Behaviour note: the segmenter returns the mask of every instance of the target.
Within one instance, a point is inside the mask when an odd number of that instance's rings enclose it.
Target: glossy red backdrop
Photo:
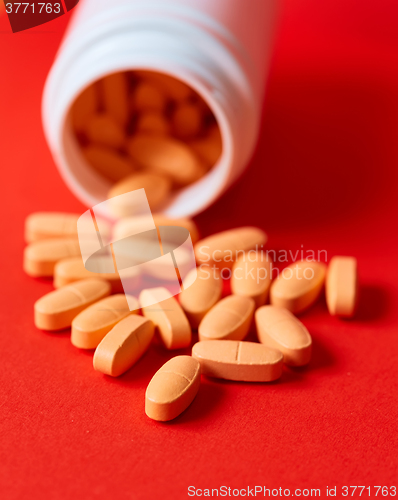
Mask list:
[[[392,485],[397,483],[398,301],[397,239],[398,159],[398,3],[394,0],[365,1],[355,0],[289,0],[284,4],[264,108],[264,120],[258,147],[247,173],[223,198],[196,219],[203,234],[244,224],[258,225],[269,233],[269,248],[327,250],[329,258],[336,254],[358,257],[362,294],[357,318],[345,322],[329,316],[323,300],[301,317],[315,339],[313,359],[307,369],[285,370],[280,382],[264,385],[231,383],[204,379],[201,390],[191,407],[175,421],[164,425],[149,420],[144,413],[144,390],[151,376],[169,356],[156,344],[133,370],[115,381],[92,370],[92,356],[71,346],[68,333],[49,334],[36,330],[33,324],[33,302],[52,288],[51,283],[26,277],[21,269],[24,219],[33,210],[85,210],[63,184],[52,161],[41,129],[40,104],[43,85],[69,15],[37,28],[13,35],[4,12],[0,12],[0,87],[1,235],[2,241],[0,369],[0,479],[1,497],[8,500],[25,498],[170,499],[188,498],[188,486],[199,488],[262,486],[277,488],[320,488],[324,498],[328,487],[337,486],[337,498],[342,498],[342,485]]]

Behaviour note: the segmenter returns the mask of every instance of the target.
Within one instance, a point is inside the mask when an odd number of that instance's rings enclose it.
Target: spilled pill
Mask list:
[[[179,296],[179,301],[189,321],[192,328],[198,328],[201,321],[206,314],[221,298],[223,282],[220,276],[213,271],[215,270],[202,265],[200,268],[191,270],[186,277],[186,280],[189,284],[192,280],[192,277],[197,273],[196,279],[192,285],[182,291]]]
[[[117,323],[101,341],[95,351],[93,361],[94,369],[108,375],[115,377],[119,376],[133,366],[142,356],[147,351],[154,334],[154,326],[151,321],[138,315],[130,315]]]
[[[27,243],[44,239],[63,238],[78,238],[77,226],[77,222],[80,216],[79,214],[56,212],[37,212],[29,215],[25,221],[25,239]],[[110,233],[110,226],[106,221],[96,216],[97,226],[103,238],[107,238]],[[85,234],[84,227],[80,226],[79,236],[84,238]],[[87,227],[87,236],[91,236],[92,232],[92,228],[89,224]]]
[[[270,305],[260,307],[255,314],[255,319],[258,337],[260,342],[268,347],[280,350],[283,354],[285,363],[294,366],[301,366],[309,363],[311,357],[312,343],[311,337],[306,327],[288,310],[284,308]]]
[[[37,300],[34,306],[34,321],[37,328],[52,331],[64,329],[71,326],[73,319],[83,310],[95,302],[109,295],[111,290],[110,284],[104,280],[96,279],[87,279],[51,292]]]
[[[265,244],[267,240],[267,235],[261,229],[254,227],[241,227],[234,229],[225,231],[212,235],[197,242],[195,246],[195,256],[198,264],[206,264],[211,266],[215,265],[221,268],[226,267],[231,268],[235,260],[243,253],[252,249],[261,250],[261,246]]]
[[[143,290],[140,295],[139,300],[142,310],[143,315],[147,318],[153,321],[159,333],[161,339],[167,349],[178,349],[186,347],[190,344],[192,335],[190,326],[187,318],[181,307],[175,298],[170,296],[170,293],[164,288],[159,287],[157,288]],[[153,304],[146,306],[144,304]]]
[[[130,310],[125,294],[117,294],[105,298],[97,302],[85,309],[73,319],[71,327],[71,341],[74,346],[83,349],[95,349],[107,333],[121,320],[132,313],[138,313],[139,306],[137,300],[130,296],[129,299],[130,306],[136,301],[136,310]]]
[[[198,158],[186,144],[171,137],[157,135],[143,134],[137,134],[130,139],[127,143],[127,150],[133,160],[144,168],[146,168],[155,173],[169,176],[172,181],[179,185],[187,185],[199,179],[205,172],[202,162]]]
[[[196,343],[192,349],[192,356],[200,362],[202,374],[211,377],[240,381],[257,382],[266,382],[278,379],[282,375],[283,359],[283,354],[278,350],[269,348],[264,345],[252,342],[244,342],[232,340],[207,340]]]
[[[178,356],[171,359],[162,366],[155,374],[151,380],[146,390],[145,399],[145,411],[147,416],[152,419],[159,421],[168,421],[174,419],[184,411],[191,403],[199,390],[201,369],[198,361],[192,357],[188,356]]]
[[[283,307],[294,313],[298,313],[308,308],[316,301],[320,294],[324,284],[326,273],[326,265],[320,262],[304,261],[295,262],[285,268],[279,276],[274,281],[271,286],[270,293],[270,301],[272,305]]]
[[[59,288],[74,282],[77,281],[88,278],[99,278],[107,281],[111,284],[112,293],[123,293],[123,287],[118,273],[104,272],[104,273],[88,271],[85,267],[81,256],[79,257],[75,257],[64,259],[58,262],[57,263],[54,268],[54,287]],[[132,267],[131,273],[136,273],[135,277],[137,282],[138,282],[140,276],[138,268],[134,270]]]
[[[326,300],[328,309],[330,314],[345,317],[350,317],[354,315],[357,302],[358,292],[357,260],[353,257],[336,256],[331,259],[328,269],[326,279]]]
[[[113,214],[118,217],[126,217],[134,215],[137,207],[129,205],[122,197],[118,198],[119,195],[144,188],[150,207],[154,210],[164,203],[168,195],[171,188],[171,181],[165,177],[152,173],[137,173],[129,176],[123,179],[112,187],[108,193],[109,203],[109,207]]]
[[[135,216],[123,218],[116,222],[113,229],[113,239],[117,240],[125,238],[131,235],[140,233],[148,230],[148,227],[152,227],[152,223],[154,223],[156,227],[163,226],[178,226],[186,228],[190,234],[193,245],[199,238],[198,228],[193,220],[184,218],[174,219],[169,218],[161,214],[156,214],[156,213],[151,216]]]
[[[268,297],[269,290],[271,283],[272,263],[269,256],[262,252],[250,251],[238,258],[234,264],[232,269],[231,284],[231,290],[233,294],[250,297],[255,300],[256,308],[264,304]]]
[[[59,238],[66,238],[77,237],[77,221],[79,217],[79,214],[75,214],[58,212],[37,212],[29,215],[25,221],[25,239],[27,243],[44,239]]]
[[[59,239],[41,240],[30,243],[24,250],[23,268],[27,274],[34,277],[47,276],[53,276],[55,264],[61,260],[70,257],[76,257],[81,255],[79,243],[77,238],[63,239]]]
[[[255,307],[254,300],[248,297],[231,295],[224,298],[215,305],[204,317],[199,325],[198,332],[200,341],[205,340],[243,340],[249,332]]]

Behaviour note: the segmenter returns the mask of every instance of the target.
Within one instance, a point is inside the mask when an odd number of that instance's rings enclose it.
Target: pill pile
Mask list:
[[[156,332],[167,350],[191,347],[193,331],[197,330],[199,341],[192,346],[192,356],[174,356],[154,374],[145,393],[145,411],[148,417],[160,421],[173,420],[190,405],[199,390],[201,375],[229,380],[251,382],[270,382],[282,376],[283,365],[304,366],[310,362],[312,343],[311,335],[296,314],[311,307],[318,299],[325,284],[327,306],[330,314],[345,317],[354,316],[358,294],[357,261],[352,257],[333,257],[327,267],[324,263],[304,260],[290,264],[273,280],[270,254],[262,251],[268,237],[260,228],[241,227],[200,239],[195,223],[188,219],[171,220],[161,215],[154,215],[155,226],[178,225],[190,231],[197,263],[197,278],[192,285],[182,290],[177,299],[164,288],[159,287],[141,290],[138,297],[126,297],[118,275],[90,273],[83,265],[77,238],[77,214],[53,213],[34,213],[25,220],[25,235],[24,270],[31,276],[53,277],[55,290],[40,298],[34,305],[34,321],[37,329],[53,331],[71,328],[71,343],[79,349],[95,349],[93,360],[94,369],[109,376],[118,377],[131,368],[147,351]],[[131,227],[140,227],[140,217],[129,217],[118,221],[113,228],[107,226],[107,222],[99,219],[103,231],[112,231],[114,239],[128,233]],[[225,270],[229,271],[231,294],[223,297]],[[257,333],[258,342],[244,341],[253,326]]]
[[[130,71],[111,74],[93,83],[78,96],[71,109],[72,126],[83,155],[88,164],[110,183],[109,198],[141,188],[145,189],[151,209],[156,210],[163,205],[172,192],[197,181],[211,169],[220,157],[222,148],[220,131],[213,113],[203,99],[187,85],[171,76],[149,71]],[[130,207],[120,206],[117,201],[110,207],[116,217],[131,216]]]

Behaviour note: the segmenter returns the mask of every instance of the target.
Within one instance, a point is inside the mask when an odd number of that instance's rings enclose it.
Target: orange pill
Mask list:
[[[146,81],[143,81],[138,84],[133,93],[131,103],[133,111],[146,111],[150,110],[155,111],[163,111],[166,106],[166,97],[160,86]]]
[[[284,362],[289,365],[296,366],[301,366],[309,363],[311,357],[312,341],[310,334],[304,325],[288,310],[283,308],[270,305],[260,307],[255,314],[255,319],[258,337],[261,343],[271,348],[277,349],[281,351],[284,357]]]
[[[190,326],[187,317],[179,304],[175,298],[170,296],[169,292],[165,289],[160,287],[151,289],[143,290],[140,295],[139,300],[142,310],[143,315],[147,318],[153,321],[156,327],[162,341],[167,349],[178,349],[186,347],[190,344],[192,335]],[[144,307],[143,304],[153,304]]]
[[[179,296],[179,301],[189,321],[192,328],[197,328],[203,318],[208,312],[221,298],[223,282],[220,276],[212,269],[202,265],[200,268],[190,271],[186,277],[187,282],[191,282],[193,276],[197,273],[196,281],[190,286],[182,291]]]
[[[103,146],[91,145],[83,149],[83,154],[88,163],[98,171],[98,172],[111,181],[118,182],[123,179],[132,174],[134,170],[134,166],[131,159],[117,152],[110,148]]]
[[[37,300],[34,306],[34,321],[37,328],[52,331],[64,329],[70,327],[73,320],[80,312],[95,302],[109,295],[111,290],[110,283],[99,279],[87,279],[51,292]]]
[[[154,334],[154,325],[150,320],[137,315],[130,315],[117,323],[101,341],[95,351],[93,361],[93,365],[95,370],[114,377],[120,376],[135,364],[143,355],[147,351]]]
[[[192,349],[192,356],[200,362],[202,374],[211,377],[220,378],[230,380],[254,382],[269,382],[277,379],[282,375],[283,359],[283,354],[278,350],[269,348],[261,344],[250,342],[244,342],[232,340],[211,340],[207,341],[201,341],[195,344]]]
[[[234,295],[230,295],[219,301],[204,317],[199,325],[198,332],[200,341],[205,340],[243,340],[248,333],[252,322],[255,305],[254,300],[248,297]]]
[[[105,272],[107,273],[92,272],[86,269],[81,256],[79,257],[75,257],[64,259],[56,263],[54,270],[54,287],[57,288],[63,287],[74,282],[89,278],[99,278],[105,280],[111,284],[112,293],[123,293],[123,287],[118,273],[114,272],[115,273]],[[131,273],[136,273],[135,278],[138,284],[139,277],[140,275],[138,270],[131,269]]]
[[[198,265],[202,264],[206,264],[210,266],[216,266],[220,268],[231,268],[235,260],[240,257],[243,253],[253,249],[260,251],[267,240],[267,236],[261,229],[254,227],[242,227],[218,233],[203,239],[196,243],[194,249],[196,258]]]
[[[193,96],[193,92],[191,88],[183,82],[167,74],[149,71],[137,71],[136,74],[141,78],[146,81],[151,82],[161,88],[168,98],[172,99],[176,101],[181,101],[186,100]]]
[[[192,140],[188,143],[198,157],[209,167],[213,166],[219,159],[221,155],[222,151],[222,140],[220,132],[218,126],[214,126],[208,134],[204,137],[199,138]]]
[[[272,305],[283,307],[296,314],[308,308],[316,301],[320,294],[324,284],[326,273],[326,265],[320,262],[302,261],[293,263],[285,268],[275,281],[272,283],[270,291],[270,301]]]
[[[77,239],[74,239],[60,239],[40,240],[32,243],[27,246],[24,251],[24,256],[23,267],[25,272],[29,275],[34,277],[45,276],[53,276],[55,264],[61,260],[70,257],[76,257],[81,255],[79,243]]]
[[[98,107],[99,100],[98,91],[97,85],[93,84],[84,89],[74,102],[71,110],[73,126],[76,132],[84,132],[88,121],[93,114],[97,111]]]
[[[267,300],[272,277],[272,262],[269,256],[264,252],[252,250],[239,257],[233,265],[231,280],[231,290],[233,294],[251,297],[255,302],[257,308],[264,304]]]
[[[130,310],[125,294],[117,294],[105,298],[97,302],[85,309],[74,318],[71,325],[71,341],[74,346],[83,349],[95,349],[108,332],[121,320],[132,313],[138,313],[139,307],[137,300],[130,296],[129,299],[130,305],[136,302],[136,310]]]
[[[183,140],[191,139],[196,136],[201,132],[203,120],[202,113],[200,107],[196,104],[187,102],[179,104],[174,111],[172,117],[172,125],[174,134],[179,138]]]
[[[44,239],[65,238],[78,238],[77,224],[80,214],[75,214],[59,212],[37,212],[29,215],[25,221],[25,239],[27,243]],[[110,233],[110,225],[104,220],[98,217],[96,219],[99,230],[105,239]],[[83,226],[79,237],[84,237],[85,235]],[[88,236],[91,236],[91,226],[87,227]]]
[[[145,134],[137,134],[130,139],[127,144],[127,151],[136,163],[156,173],[169,176],[174,183],[181,185],[186,185],[196,181],[206,172],[203,165],[197,157],[186,144],[171,137]]]
[[[200,376],[201,370],[199,362],[190,356],[176,356],[164,364],[155,374],[148,385],[145,396],[145,411],[147,416],[153,420],[162,421],[168,421],[174,419],[179,415],[190,405],[197,394],[200,386]]]
[[[136,214],[137,207],[130,204],[130,200],[126,200],[122,197],[119,198],[119,195],[144,188],[150,207],[154,210],[160,207],[166,200],[169,195],[171,188],[171,183],[169,179],[163,176],[152,173],[137,173],[129,176],[116,183],[110,190],[108,194],[109,202],[109,208],[116,217],[128,217]]]
[[[330,314],[345,317],[351,317],[354,315],[357,303],[358,293],[358,285],[357,260],[353,257],[336,256],[331,259],[327,273],[326,280],[326,300],[328,308]]]
[[[166,135],[170,133],[170,125],[168,121],[162,113],[154,111],[149,111],[141,113],[137,120],[136,127],[136,132],[142,133],[162,135]]]
[[[156,227],[163,226],[177,226],[186,228],[190,233],[192,242],[195,243],[199,238],[199,234],[198,229],[194,221],[186,218],[172,219],[160,214],[155,213],[152,217],[148,216],[139,216],[127,217],[119,220],[115,225],[113,229],[113,239],[116,240],[122,239],[133,234],[137,234],[141,232],[147,231],[149,226],[153,221]]]
[[[87,120],[87,125],[85,130],[87,137],[92,143],[117,149],[123,146],[125,139],[124,131],[121,125],[111,115],[104,113],[95,113]]]
[[[122,72],[115,73],[105,76],[100,82],[102,98],[103,109],[110,115],[122,126],[126,126],[129,116],[129,95],[127,76]]]

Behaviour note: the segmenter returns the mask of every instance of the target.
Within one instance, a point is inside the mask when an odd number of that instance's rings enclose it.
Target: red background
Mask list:
[[[203,235],[238,225],[258,225],[268,232],[270,249],[326,249],[329,257],[339,254],[358,257],[362,293],[357,318],[345,322],[329,316],[323,300],[301,317],[313,336],[314,354],[308,369],[286,370],[279,382],[263,385],[204,380],[198,396],[186,412],[170,424],[162,424],[149,420],[144,414],[144,392],[149,379],[168,356],[158,344],[129,372],[115,381],[92,370],[92,354],[79,351],[71,345],[68,333],[49,334],[36,330],[33,324],[33,302],[53,287],[50,282],[31,279],[22,272],[23,224],[27,214],[40,209],[83,212],[84,208],[64,186],[50,156],[41,127],[40,104],[43,85],[69,16],[19,34],[12,34],[4,10],[0,15],[0,130],[2,250],[0,341],[1,370],[0,475],[2,498],[186,499],[189,484],[199,488],[256,486],[323,489],[337,485],[391,485],[397,482],[397,391],[398,333],[397,285],[398,36],[398,3],[394,0],[292,0],[284,3],[264,108],[264,119],[257,151],[245,176],[219,201],[196,219]]]

